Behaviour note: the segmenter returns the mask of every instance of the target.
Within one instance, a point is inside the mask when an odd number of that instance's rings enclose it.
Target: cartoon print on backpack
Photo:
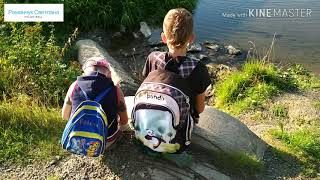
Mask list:
[[[85,139],[80,139],[82,140],[73,138],[71,140],[71,146],[72,148],[70,150],[77,154],[82,154],[83,148],[85,143]]]
[[[100,143],[98,142],[93,142],[95,141],[88,143],[89,148],[88,146],[87,156],[92,157],[95,155],[96,151],[100,146]]]
[[[139,140],[143,142],[143,144],[155,151],[162,152],[173,152],[177,151],[180,147],[180,145],[176,143],[172,143],[172,141],[176,135],[176,131],[173,126],[172,121],[172,114],[166,111],[156,110],[149,110],[141,109],[136,111],[136,115],[135,130],[136,136]],[[149,121],[144,121],[140,119],[145,117],[145,112],[146,114],[148,110],[148,117]],[[152,113],[149,112],[152,111]]]

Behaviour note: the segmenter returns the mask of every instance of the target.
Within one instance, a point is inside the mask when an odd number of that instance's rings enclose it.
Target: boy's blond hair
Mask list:
[[[174,49],[179,49],[183,48],[187,45],[188,41],[191,36],[193,32],[193,21],[192,14],[187,10],[183,8],[176,8],[178,9],[173,9],[168,12],[164,19],[163,26],[163,30],[167,40],[168,47]]]

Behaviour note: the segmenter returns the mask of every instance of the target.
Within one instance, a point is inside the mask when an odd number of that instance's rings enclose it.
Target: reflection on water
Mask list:
[[[277,59],[300,63],[304,65],[315,72],[320,73],[320,0],[230,0],[226,1],[222,0],[199,0],[198,5],[194,12],[195,26],[195,30],[198,41],[211,40],[217,40],[222,42],[234,44],[246,49],[250,48],[248,41],[253,41],[258,49],[268,48],[270,46],[274,33],[276,33],[276,42],[275,55]],[[288,10],[293,9],[295,13],[295,17],[289,17],[285,15],[275,16],[268,18],[252,17],[248,17],[249,13],[249,9],[271,9],[272,14],[274,10]],[[311,9],[311,17],[307,17],[306,10]],[[241,16],[241,14],[246,14],[247,17]],[[296,9],[300,9],[297,14]],[[301,15],[301,10],[303,11]]]

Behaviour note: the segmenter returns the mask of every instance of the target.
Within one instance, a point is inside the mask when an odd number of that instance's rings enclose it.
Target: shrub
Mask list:
[[[64,64],[60,55],[61,49],[56,43],[53,33],[53,26],[49,27],[51,28],[50,36],[48,37],[44,34],[42,25],[38,23],[33,25],[29,25],[21,23],[9,23],[11,24],[6,24],[5,29],[1,31],[0,44],[0,90],[9,97],[13,97],[18,93],[23,93],[35,97],[39,97],[41,101],[48,104],[57,105],[61,103],[68,87],[76,78],[79,73],[79,69],[75,63]]]
[[[49,3],[64,3],[65,9],[65,22],[67,22],[74,27],[79,27],[82,29],[88,30],[93,29],[98,27],[103,28],[119,27],[119,24],[129,28],[136,27],[140,21],[146,21],[150,23],[155,25],[159,25],[162,21],[164,17],[168,10],[174,8],[179,7],[183,7],[189,9],[190,11],[194,9],[197,3],[197,0],[170,0],[158,1],[154,0],[150,1],[136,0],[89,0],[50,0]],[[34,3],[43,3],[42,0],[8,0],[5,2],[17,3],[17,2],[21,3],[25,2]]]

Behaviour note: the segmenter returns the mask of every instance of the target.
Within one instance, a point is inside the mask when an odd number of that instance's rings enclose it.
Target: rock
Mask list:
[[[189,45],[187,51],[191,53],[195,53],[203,51],[202,50],[202,46],[198,43],[191,43],[193,44]]]
[[[209,63],[211,64],[207,64],[206,66],[208,70],[210,76],[210,80],[211,78],[212,82],[216,82],[221,80],[226,77],[226,76],[232,72],[232,69],[228,66],[223,64],[219,64]]]
[[[139,86],[138,85],[127,71],[124,70],[121,64],[111,57],[108,52],[95,42],[89,39],[84,39],[86,40],[79,40],[76,44],[77,49],[78,47],[78,59],[80,63],[81,64],[91,57],[101,57],[107,59],[110,64],[111,68],[112,78],[115,84],[120,83],[122,89],[125,95],[134,94],[137,89]]]
[[[139,173],[138,171],[138,175],[142,177],[143,179],[145,176],[144,172],[140,171]]]
[[[193,132],[192,143],[196,144],[200,146],[209,150],[217,151],[221,151],[229,153],[241,153],[253,155],[257,157],[258,159],[262,159],[265,151],[268,145],[256,135],[252,132],[241,122],[237,119],[223,112],[211,107],[207,106],[204,112],[200,114],[200,118],[199,122],[195,127]]]
[[[51,166],[57,163],[58,161],[59,160],[55,159],[49,162],[49,166]]]
[[[219,45],[211,44],[206,45],[207,48],[215,51],[219,51],[220,48]]]
[[[201,59],[196,58],[198,57],[193,54],[188,54],[188,57],[192,59],[200,61],[199,60]]]
[[[206,179],[223,180],[230,180],[230,177],[217,171],[215,167],[207,163],[193,163],[190,168],[190,169],[194,171]]]
[[[115,32],[112,36],[112,38],[117,38],[121,36],[121,32]]]
[[[154,47],[159,47],[166,46],[166,45],[163,41],[159,40],[155,41],[149,42],[149,46],[153,48]]]
[[[199,58],[201,61],[204,61],[209,59],[207,55],[201,54],[200,53]]]
[[[139,37],[139,34],[135,32],[132,32],[133,37],[136,39],[140,38]]]
[[[237,55],[241,54],[241,51],[240,50],[235,48],[231,45],[230,45],[226,47],[228,54],[233,55]]]
[[[146,22],[140,22],[140,32],[146,37],[144,38],[149,38],[150,37],[152,33],[151,34],[151,29],[149,27]]]
[[[126,27],[122,25],[120,25],[120,32],[125,33],[126,31]]]

